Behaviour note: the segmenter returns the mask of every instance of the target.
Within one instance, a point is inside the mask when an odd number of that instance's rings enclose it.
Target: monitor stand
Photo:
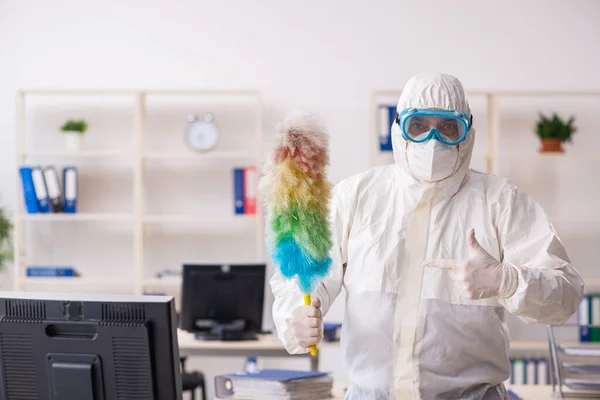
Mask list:
[[[214,321],[213,322],[209,331],[197,331],[194,333],[197,340],[233,341],[258,340],[258,335],[254,332],[245,331],[245,321],[241,320],[237,320],[229,323],[221,323]]]

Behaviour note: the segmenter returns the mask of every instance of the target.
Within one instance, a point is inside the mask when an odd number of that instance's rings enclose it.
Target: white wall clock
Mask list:
[[[202,119],[193,114],[188,117],[188,123],[185,134],[185,138],[187,143],[190,148],[196,151],[208,151],[215,148],[219,139],[219,133],[217,128],[213,121],[213,118],[211,114],[205,114]]]

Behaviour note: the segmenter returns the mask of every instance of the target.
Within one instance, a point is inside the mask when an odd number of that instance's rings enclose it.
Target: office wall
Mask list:
[[[21,88],[198,88],[259,89],[264,101],[265,135],[273,134],[271,127],[288,111],[301,108],[317,111],[326,119],[332,135],[330,177],[334,182],[369,167],[369,143],[371,131],[370,95],[374,89],[399,89],[410,76],[421,70],[439,70],[457,75],[468,89],[513,89],[600,90],[598,74],[600,27],[597,23],[600,7],[597,1],[508,1],[491,3],[478,1],[445,2],[441,0],[420,2],[387,0],[357,1],[160,1],[30,1],[4,0],[0,2],[0,182],[1,202],[10,208],[14,206],[14,92]],[[528,156],[515,157],[513,150],[534,152],[535,142],[514,135],[503,143],[504,171],[516,176],[532,164]],[[581,133],[588,155],[599,142],[590,139],[593,129]],[[589,158],[570,158],[584,173]],[[331,319],[341,319],[343,306],[337,303]],[[215,370],[221,371],[240,364],[220,362]],[[587,196],[598,196],[598,186],[585,188]],[[562,176],[562,182],[573,182],[573,176]],[[511,107],[511,98],[502,101]]]

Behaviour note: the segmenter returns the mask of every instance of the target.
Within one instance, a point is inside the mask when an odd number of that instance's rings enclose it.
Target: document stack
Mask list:
[[[577,327],[582,328],[580,324],[563,324],[561,325],[551,325],[547,326],[551,359],[550,368],[550,376],[553,389],[553,395],[560,398],[565,398],[565,392],[569,392],[569,396],[576,397],[582,397],[600,399],[600,346],[596,343],[558,343],[553,330],[560,328],[570,328]],[[586,326],[590,328],[595,326]]]
[[[332,398],[333,378],[325,372],[314,372],[283,370],[265,370],[254,373],[243,372],[215,377],[215,394],[217,399],[271,400],[303,400],[326,399]]]

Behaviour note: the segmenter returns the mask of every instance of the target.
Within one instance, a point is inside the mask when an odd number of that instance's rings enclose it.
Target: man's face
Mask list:
[[[429,133],[432,129],[436,129],[451,142],[459,141],[461,135],[458,123],[455,119],[431,116],[415,116],[410,119],[406,128],[406,133],[412,138],[417,139],[421,135]]]

